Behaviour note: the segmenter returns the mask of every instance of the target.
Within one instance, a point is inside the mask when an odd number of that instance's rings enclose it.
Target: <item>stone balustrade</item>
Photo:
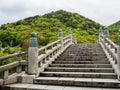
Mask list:
[[[64,37],[63,40],[63,48],[61,48],[60,40],[58,40],[52,43],[47,45],[47,46],[44,47],[39,49],[40,55],[38,57],[38,71],[39,69],[38,74],[43,71],[44,71],[45,68],[49,66],[48,65],[52,63],[52,61],[54,61],[56,57],[57,59],[57,55],[58,57],[65,49],[69,47],[72,43],[69,42],[71,42],[71,38],[69,34],[68,36]],[[41,53],[42,52],[44,53]]]
[[[29,82],[31,81],[23,81],[24,77],[22,77],[23,74],[27,74],[28,75],[27,77],[31,75],[35,75],[33,76],[38,77],[41,72],[44,71],[45,68],[55,60],[55,58],[56,58],[67,48],[72,44],[76,43],[77,42],[73,40],[71,32],[70,34],[65,37],[63,37],[62,32],[61,30],[58,34],[58,40],[52,43],[40,48],[38,48],[38,44],[36,36],[36,34],[34,33],[31,34],[30,43],[29,47],[28,52],[22,52],[16,53],[9,55],[1,57],[0,56],[0,60],[7,60],[7,59],[15,57],[16,61],[15,59],[14,62],[1,66],[0,67],[0,73],[2,77],[0,79],[0,85],[5,84],[13,83],[21,81],[19,82]],[[9,69],[10,70],[13,69],[17,69],[13,72],[15,73],[9,73]],[[10,76],[15,77],[15,78],[10,79]],[[22,57],[24,57],[25,60],[24,61]],[[21,78],[16,78],[19,77]],[[27,78],[25,79],[27,80]]]
[[[99,42],[105,52],[107,56],[110,61],[110,62],[112,65],[114,69],[116,74],[118,75],[118,79],[120,80],[120,52],[119,47],[120,49],[119,45],[117,45],[108,38],[109,35],[106,35],[102,33],[100,33],[99,36]],[[106,31],[107,33],[109,32],[107,31]]]
[[[16,53],[9,55],[1,57],[0,56],[0,61],[2,61],[7,60],[11,58],[14,59],[14,62],[1,66],[0,67],[0,84],[4,84],[7,83],[3,80],[7,80],[8,78],[12,78],[9,76],[14,75],[16,76],[20,74],[18,73],[21,73],[23,71],[27,71],[27,65],[26,60],[25,60],[21,57],[25,57],[23,58],[27,59],[27,52],[18,52],[20,53]],[[9,72],[12,70],[16,70],[13,72]],[[10,82],[13,83],[15,81],[11,82],[13,81]],[[7,81],[9,82],[11,81]]]
[[[113,43],[110,39],[106,38],[105,39],[101,37],[100,40],[100,41],[104,46],[111,56],[115,62],[116,65],[117,61],[117,54],[116,56],[117,52],[117,45]]]

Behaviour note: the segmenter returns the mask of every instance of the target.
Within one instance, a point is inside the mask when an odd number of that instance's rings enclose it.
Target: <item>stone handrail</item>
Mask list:
[[[8,64],[0,66],[0,74],[4,73],[3,74],[1,79],[0,77],[0,84],[8,84],[8,82],[11,83],[18,82],[17,80],[19,79],[13,79],[12,81],[8,81],[11,79],[9,79],[10,75],[9,70],[16,68],[16,71],[13,73],[11,73],[12,76],[12,74],[16,73],[21,74],[24,70],[24,74],[25,74],[29,75],[27,77],[28,81],[24,81],[24,79],[22,79],[23,81],[21,82],[26,82],[30,81],[31,84],[31,78],[33,81],[33,77],[38,77],[41,72],[44,71],[45,68],[50,64],[67,48],[72,44],[74,44],[74,42],[77,42],[73,40],[72,35],[72,34],[67,35],[66,37],[62,37],[62,33],[58,38],[59,38],[58,40],[43,47],[39,48],[38,49],[37,42],[36,34],[34,33],[31,34],[29,49],[28,48],[28,52],[22,52],[16,53],[9,55],[1,57],[0,56],[0,61],[4,61],[8,59],[9,60],[11,58],[15,58],[14,61]],[[24,55],[25,60],[23,60],[22,56]],[[25,78],[24,75],[23,78]],[[21,75],[20,77],[22,77]]]
[[[115,71],[118,76],[119,81],[120,79],[120,69],[119,66],[120,68],[119,54],[119,49],[118,51],[119,47],[118,45],[117,45],[109,39],[109,38],[102,34],[99,34],[99,42],[106,54],[109,59],[109,60],[113,67]]]
[[[114,48],[115,49],[115,53],[117,53],[117,47],[119,47],[108,38],[107,38],[105,39],[107,43],[112,47],[110,48]]]
[[[111,45],[111,48],[113,48],[117,50],[117,45],[108,38],[105,38],[103,34],[100,34],[100,36],[103,40],[104,38],[106,42],[110,45]]]
[[[18,52],[20,53],[16,53],[5,56],[0,57],[0,62],[1,60],[5,60],[9,58],[10,58],[21,55],[26,54],[25,52]]]
[[[4,65],[0,66],[0,74],[4,73],[2,74],[4,75],[0,78],[7,79],[10,73],[9,72],[10,69],[16,68],[16,72],[14,73],[21,73],[22,71],[22,66],[26,65],[26,61],[22,59],[22,57],[23,55],[28,56],[26,54],[28,53],[25,52],[18,52],[20,53],[16,53],[9,55],[0,57],[0,61],[4,61],[9,59],[10,58],[15,58],[14,62]],[[13,74],[13,73],[12,72],[12,74]]]
[[[67,48],[72,44],[71,41],[71,36],[69,35],[63,38],[63,46],[64,48],[61,47],[61,45],[60,40],[58,40],[50,44],[49,44],[43,48],[39,49],[39,53],[40,52],[44,51],[44,53],[40,54],[38,57],[38,74],[43,71],[44,71],[45,68],[51,63],[53,63],[51,62],[55,60],[56,57],[57,59],[57,55],[58,56]]]
[[[38,51],[42,51],[50,47],[52,47],[61,41],[59,40],[56,41],[43,47],[38,49]]]
[[[116,47],[117,45],[113,44],[113,42],[109,39],[107,38],[103,39],[105,38],[100,38],[100,41],[104,46],[109,53],[113,59],[114,61],[115,59],[115,64],[117,64],[117,56],[116,54],[117,50],[116,52],[117,48]],[[116,45],[114,46],[112,45]]]

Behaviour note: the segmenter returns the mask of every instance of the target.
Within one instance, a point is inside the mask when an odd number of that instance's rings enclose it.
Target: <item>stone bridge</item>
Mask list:
[[[118,38],[119,46],[114,43],[108,38],[109,34],[107,27],[105,30],[100,30],[98,38],[98,42],[95,44],[77,44],[77,39],[72,37],[72,33],[69,29],[68,36],[64,37],[63,38],[62,30],[58,30],[58,40],[41,48],[38,48],[38,44],[36,36],[36,33],[31,33],[30,43],[29,48],[27,52],[20,52],[5,56],[1,57],[0,58],[2,61],[10,59],[14,59],[14,62],[1,66],[0,67],[0,90],[47,90],[51,89],[46,85],[55,85],[59,87],[60,86],[65,88],[65,86],[74,86],[74,90],[84,90],[80,88],[82,87],[86,87],[113,88],[120,88],[120,36],[118,36]],[[63,90],[68,90],[69,87],[66,89],[60,89]],[[40,88],[36,88],[40,86],[42,87]],[[35,86],[31,87],[33,86],[31,85],[37,85]],[[100,89],[98,90],[102,90],[104,89]],[[75,89],[76,86],[77,89]],[[117,89],[112,89],[115,90]]]

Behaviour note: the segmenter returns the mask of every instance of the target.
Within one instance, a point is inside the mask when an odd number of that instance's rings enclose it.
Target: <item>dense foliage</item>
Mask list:
[[[17,21],[18,22],[9,23],[5,24],[0,27],[0,46],[4,48],[5,47],[13,47],[17,46],[25,48],[24,47],[26,46],[22,46],[28,44],[31,32],[36,32],[37,34],[38,39],[39,43],[39,46],[43,46],[54,41],[58,39],[58,38],[57,34],[59,29],[62,29],[65,36],[66,35],[67,35],[69,29],[71,29],[73,33],[73,34],[77,39],[78,43],[94,43],[97,41],[98,29],[99,29],[101,25],[91,20],[80,15],[76,13],[67,12],[62,10],[60,10],[58,11],[49,13],[42,16],[37,15],[37,16],[25,18],[25,19]]]
[[[112,41],[116,43],[118,43],[118,35],[120,35],[120,21],[117,22],[109,26],[108,28],[110,32],[110,35],[109,36]]]

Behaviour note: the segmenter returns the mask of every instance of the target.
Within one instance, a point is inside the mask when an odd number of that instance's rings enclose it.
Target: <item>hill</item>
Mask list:
[[[118,31],[120,28],[120,21],[117,22],[109,26],[110,31],[114,32],[118,32]]]
[[[22,47],[21,46],[28,41],[31,32],[36,32],[38,35],[39,46],[43,46],[58,39],[57,34],[58,30],[61,29],[63,30],[65,36],[67,34],[69,29],[71,29],[73,33],[74,37],[75,35],[79,43],[94,43],[96,42],[96,38],[98,33],[98,29],[99,29],[101,25],[100,24],[93,21],[87,18],[76,13],[67,12],[67,11],[60,10],[58,11],[52,12],[44,15],[42,16],[37,15],[35,16],[26,18],[22,20],[16,21],[18,22],[9,23],[5,24],[0,27],[0,44],[2,47],[11,46],[11,47],[18,46]]]
[[[108,26],[110,33],[110,37],[112,40],[113,41],[116,43],[118,43],[118,36],[119,32],[118,32],[120,29],[120,21],[119,21],[115,23],[109,26]]]

